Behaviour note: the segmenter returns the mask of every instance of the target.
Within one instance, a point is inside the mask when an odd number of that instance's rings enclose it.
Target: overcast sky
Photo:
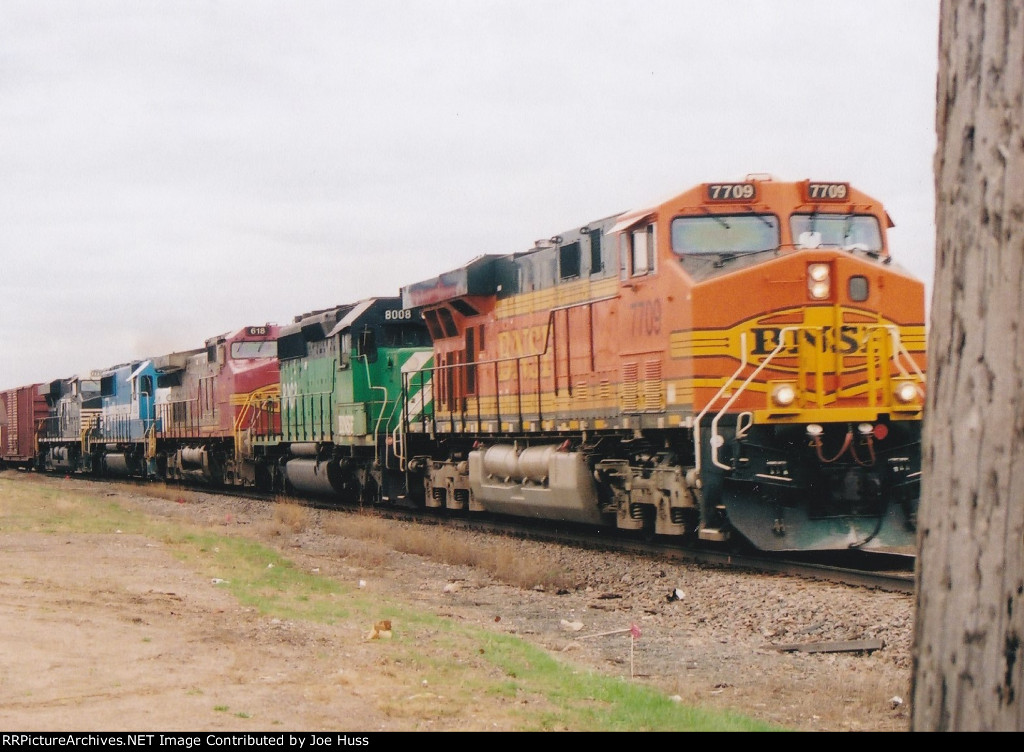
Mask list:
[[[0,0],[0,389],[48,381],[144,357],[200,347],[209,336],[375,295],[397,295],[400,287],[454,269],[480,254],[525,251],[534,241],[617,212],[646,206],[702,182],[740,180],[750,172],[767,172],[779,179],[848,181],[885,203],[896,225],[890,236],[895,260],[931,285],[934,248],[934,120],[939,0],[320,0]]]

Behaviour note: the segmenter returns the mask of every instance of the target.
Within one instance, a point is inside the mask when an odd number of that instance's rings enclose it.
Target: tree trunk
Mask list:
[[[1024,731],[1024,375],[1024,79],[1024,0],[941,0],[936,124],[939,143],[935,161],[937,253],[929,339],[929,389],[925,414],[912,687],[912,731]]]

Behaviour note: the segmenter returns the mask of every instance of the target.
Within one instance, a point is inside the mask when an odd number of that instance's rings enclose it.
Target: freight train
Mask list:
[[[737,181],[700,184],[663,202],[579,224],[515,253],[477,255],[459,268],[401,287],[396,294],[303,313],[286,325],[262,324],[210,338],[202,348],[135,360],[77,377],[10,389],[0,395],[0,459],[6,465],[46,471],[242,486],[358,504],[400,504],[452,513],[523,517],[712,544],[738,540],[764,551],[860,550],[914,553],[921,464],[920,449],[926,370],[924,284],[892,261],[886,232],[894,225],[882,204],[846,182],[776,180],[764,174]]]

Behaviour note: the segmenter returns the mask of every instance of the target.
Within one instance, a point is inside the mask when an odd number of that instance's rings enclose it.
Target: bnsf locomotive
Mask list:
[[[925,382],[924,284],[892,263],[886,234],[892,223],[881,203],[844,182],[781,182],[756,174],[742,181],[702,184],[658,205],[583,223],[515,254],[480,254],[461,268],[401,288],[399,297],[370,299],[296,316],[289,325],[252,327],[209,340],[203,349],[144,359],[78,377],[3,392],[2,456],[5,463],[48,470],[244,485],[367,503],[401,503],[466,513],[487,512],[713,542],[740,539],[766,551],[862,549],[913,553],[920,480],[920,441]]]

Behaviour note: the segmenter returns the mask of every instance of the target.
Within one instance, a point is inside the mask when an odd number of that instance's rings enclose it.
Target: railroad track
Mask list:
[[[371,513],[380,517],[422,524],[441,524],[447,529],[459,529],[536,540],[558,545],[569,545],[596,551],[618,552],[645,558],[651,561],[686,562],[719,568],[781,574],[891,592],[913,594],[915,587],[913,557],[853,551],[841,556],[835,552],[807,553],[796,556],[772,555],[751,551],[682,547],[676,539],[669,543],[637,537],[624,537],[620,532],[611,538],[592,529],[565,524],[555,526],[548,521],[456,515],[440,510],[425,510],[388,506],[354,506],[317,498],[297,498],[259,492],[250,488],[184,486],[179,490],[271,502],[285,500],[306,506],[326,510]],[[154,491],[154,484],[143,481],[117,478],[96,478],[77,474],[73,479],[110,485],[129,486],[143,493]],[[42,477],[60,478],[64,476],[38,474]],[[178,488],[170,483],[166,488]]]
[[[526,530],[524,535],[557,543],[581,545],[594,549],[627,553],[648,558],[653,561],[663,560],[696,563],[720,568],[784,574],[894,592],[914,593],[913,560],[872,559],[872,553],[847,562],[837,561],[847,557],[811,557],[791,558],[753,553],[683,548],[677,542],[663,543],[653,541],[622,539],[609,539],[585,532]]]
[[[841,555],[831,552],[793,557],[736,551],[681,547],[677,540],[670,543],[621,536],[611,537],[587,529],[566,525],[558,526],[542,521],[537,522],[514,519],[451,516],[428,511],[423,512],[385,507],[372,507],[373,512],[381,516],[425,524],[443,524],[447,527],[532,539],[561,545],[571,545],[592,550],[622,553],[643,557],[652,561],[691,562],[705,566],[782,574],[892,592],[912,594],[915,588],[913,557],[857,552]],[[344,506],[318,502],[316,507],[344,510]]]

